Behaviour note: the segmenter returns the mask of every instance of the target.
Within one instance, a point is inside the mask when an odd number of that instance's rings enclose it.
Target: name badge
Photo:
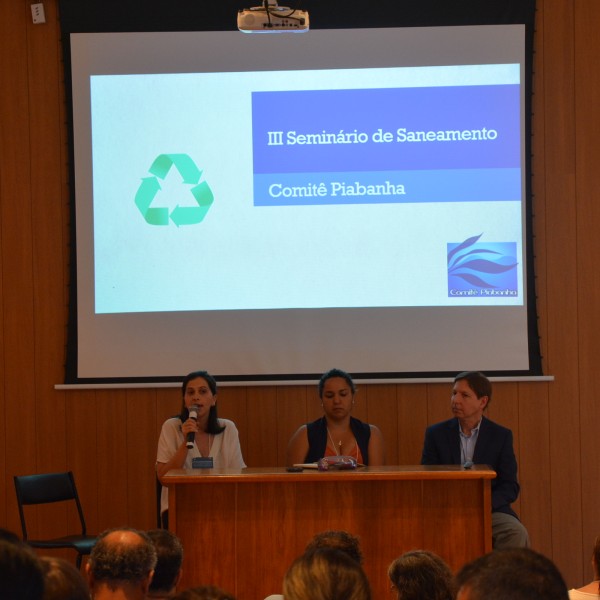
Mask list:
[[[192,468],[204,469],[209,468],[213,468],[213,457],[196,457],[192,459]]]

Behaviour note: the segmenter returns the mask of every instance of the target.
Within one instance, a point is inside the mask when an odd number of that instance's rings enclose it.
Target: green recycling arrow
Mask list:
[[[203,220],[213,202],[214,196],[206,181],[199,183],[202,172],[187,154],[161,154],[153,162],[149,170],[153,177],[143,177],[135,197],[135,203],[147,223],[153,225],[169,225],[169,218],[177,226],[198,224]],[[150,207],[161,187],[157,178],[164,180],[173,164],[181,176],[184,184],[198,184],[189,189],[198,206],[181,206],[177,205],[169,215],[168,208],[156,207]]]

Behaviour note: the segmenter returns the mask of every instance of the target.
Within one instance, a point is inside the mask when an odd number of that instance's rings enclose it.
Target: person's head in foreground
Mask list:
[[[452,571],[442,558],[432,552],[421,550],[414,550],[403,554],[392,562],[388,569],[388,574],[392,588],[399,600],[455,600],[455,590]]]
[[[150,584],[148,598],[168,598],[174,594],[182,573],[183,553],[183,547],[179,538],[172,532],[166,529],[153,529],[146,533],[151,540],[155,547],[157,555],[157,562],[154,571],[154,575]]]
[[[88,585],[80,571],[70,562],[64,558],[56,557],[43,556],[39,558],[44,575],[44,600],[89,600],[90,596]]]
[[[359,538],[345,531],[339,530],[327,530],[314,535],[305,548],[305,552],[311,552],[321,548],[334,548],[343,551],[361,565],[363,561],[363,556],[361,551]]]
[[[146,598],[157,560],[156,550],[152,542],[145,532],[129,528],[120,528],[104,531],[99,537],[91,553],[86,569],[90,590],[93,598],[112,597],[115,593],[120,598]]]
[[[568,600],[568,590],[560,572],[550,559],[528,548],[514,548],[516,549],[496,550],[464,565],[455,577],[458,590],[457,600]]]
[[[0,539],[0,599],[5,600],[43,600],[44,582],[42,570],[39,560],[33,551],[24,544],[11,541],[4,539]]]
[[[359,563],[344,552],[333,548],[321,548],[312,552],[308,552],[302,555],[294,561],[286,573],[283,583],[283,593],[285,600],[370,600],[371,596],[369,583],[366,576]]]

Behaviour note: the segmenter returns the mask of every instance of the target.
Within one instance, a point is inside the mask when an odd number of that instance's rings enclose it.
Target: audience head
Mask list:
[[[148,535],[155,547],[157,556],[157,561],[154,571],[154,575],[151,582],[148,596],[153,598],[162,597],[168,597],[174,594],[178,582],[181,576],[183,557],[183,547],[178,537],[173,533],[165,529],[154,529],[147,532]]]
[[[286,600],[370,600],[371,596],[368,580],[359,563],[340,550],[332,548],[322,548],[314,551],[305,553],[294,561],[286,573],[283,582],[283,594]]]
[[[63,558],[43,556],[39,558],[44,576],[44,600],[89,600],[90,596],[88,585],[79,570],[70,562]]]
[[[171,599],[173,600],[235,600],[234,596],[216,586],[206,585],[188,589],[178,594]]]
[[[323,398],[323,389],[325,384],[329,379],[334,378],[341,378],[345,380],[349,387],[353,396],[356,392],[356,387],[350,375],[346,372],[340,369],[333,368],[323,374],[320,379],[318,385],[318,392],[321,399]]]
[[[393,589],[397,595],[398,600],[453,600],[455,596],[455,591],[452,571],[442,558],[432,552],[420,550],[415,550],[403,554],[392,562],[388,569],[388,575]]]
[[[363,561],[363,556],[360,547],[359,538],[345,531],[331,530],[327,530],[316,534],[311,540],[306,547],[305,552],[310,552],[322,548],[334,548],[344,552],[361,565]]]
[[[3,538],[0,542],[0,597],[4,600],[43,600],[44,586],[44,580],[41,566],[37,557],[31,550],[18,540],[18,544]]]
[[[462,372],[455,376],[454,383],[464,380],[471,389],[476,395],[478,399],[487,396],[488,400],[487,401],[486,408],[491,403],[492,395],[492,385],[488,378],[480,372],[466,371],[467,372]]]
[[[86,565],[90,589],[93,596],[100,590],[108,589],[112,593],[122,588],[129,597],[144,597],[147,593],[157,560],[156,551],[152,542],[145,532],[129,528],[119,528],[105,531],[99,536]]]
[[[568,590],[560,573],[551,560],[528,548],[514,548],[516,549],[496,550],[477,559],[463,566],[456,576],[458,591],[457,600],[568,600]]]
[[[0,540],[5,541],[10,543],[19,544],[23,543],[21,539],[18,535],[11,531],[7,529],[0,527]]]

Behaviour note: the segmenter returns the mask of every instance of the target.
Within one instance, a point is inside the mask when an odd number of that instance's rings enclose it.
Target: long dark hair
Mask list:
[[[217,384],[215,379],[206,371],[194,371],[185,376],[182,383],[182,409],[179,417],[183,423],[185,421],[189,418],[189,413],[188,409],[185,405],[185,395],[187,387],[190,381],[196,378],[201,377],[206,381],[213,396],[217,396]],[[225,426],[221,426],[218,420],[217,409],[216,404],[210,407],[209,412],[206,433],[216,435],[220,434],[225,430]]]

